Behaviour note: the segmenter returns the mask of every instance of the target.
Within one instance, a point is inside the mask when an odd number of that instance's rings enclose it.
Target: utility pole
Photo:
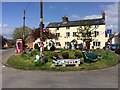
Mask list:
[[[44,51],[43,38],[43,4],[42,0],[40,0],[40,56],[42,60],[43,52],[44,52],[43,49]]]
[[[25,10],[24,10],[23,23],[23,52],[25,49],[25,12],[26,14]]]
[[[40,0],[40,37],[42,40],[42,35],[43,23],[43,7],[42,0]]]

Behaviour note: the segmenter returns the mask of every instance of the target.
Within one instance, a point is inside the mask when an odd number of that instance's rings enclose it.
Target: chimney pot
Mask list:
[[[62,19],[63,22],[67,22],[68,21],[68,17],[67,16],[63,16]]]
[[[103,12],[102,15],[102,19],[105,20],[105,12]]]

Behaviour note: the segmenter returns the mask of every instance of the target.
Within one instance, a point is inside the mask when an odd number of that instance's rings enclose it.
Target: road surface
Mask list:
[[[2,87],[5,88],[118,88],[118,65],[115,66],[110,68],[98,70],[86,71],[74,71],[64,72],[46,71],[29,71],[16,69],[8,67],[3,67],[2,70]],[[15,51],[13,50],[8,50],[3,52],[3,59],[4,61],[7,58],[8,55],[12,54],[11,52]],[[4,58],[5,57],[6,57],[5,59]]]

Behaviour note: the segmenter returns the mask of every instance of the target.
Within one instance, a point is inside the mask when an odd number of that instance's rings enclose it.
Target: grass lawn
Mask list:
[[[50,57],[51,51],[45,51],[44,55],[48,60],[48,62],[47,63],[41,62],[36,64],[34,61],[36,55],[39,55],[39,52],[37,51],[33,51],[33,55],[27,54],[14,55],[9,58],[6,64],[9,66],[20,69],[31,70],[46,70],[61,71],[73,71],[88,70],[92,70],[104,68],[110,67],[116,65],[118,62],[118,58],[116,54],[112,52],[108,51],[100,50],[94,50],[93,52],[97,54],[103,55],[101,56],[103,57],[96,62],[90,63],[85,63],[83,57],[81,59],[80,57],[81,63],[79,67],[71,66],[62,67],[62,66],[51,67],[52,61],[52,59]],[[67,51],[69,52],[69,58],[75,58],[74,54],[75,50],[71,50]],[[63,51],[65,50],[60,50],[62,51],[57,54],[60,56],[61,56]]]

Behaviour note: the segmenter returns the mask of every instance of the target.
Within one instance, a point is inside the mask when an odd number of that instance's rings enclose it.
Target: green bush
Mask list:
[[[69,52],[68,51],[64,51],[62,52],[62,56],[64,59],[68,59],[69,57]]]
[[[46,57],[43,58],[44,63],[47,63],[48,62],[48,58]]]
[[[44,61],[38,61],[34,63],[36,64],[35,65],[39,67],[41,67],[45,64]]]
[[[29,56],[32,57],[33,55],[32,51],[31,53],[30,51]]]
[[[38,53],[37,49],[36,51],[35,49],[32,53],[34,54],[32,55],[37,55]]]
[[[31,58],[26,54],[23,53],[19,56],[22,56],[20,57],[26,60]]]
[[[74,55],[70,55],[69,57],[70,59],[74,59],[76,57]]]
[[[48,46],[46,46],[45,48],[44,46],[44,51],[48,51]]]
[[[80,50],[76,50],[74,54],[75,56],[75,58],[81,58],[82,56],[82,52]]]
[[[56,48],[56,50],[65,50],[62,48]]]
[[[50,54],[50,58],[53,58],[53,56],[57,58],[58,60],[58,53],[56,52],[51,52]]]

